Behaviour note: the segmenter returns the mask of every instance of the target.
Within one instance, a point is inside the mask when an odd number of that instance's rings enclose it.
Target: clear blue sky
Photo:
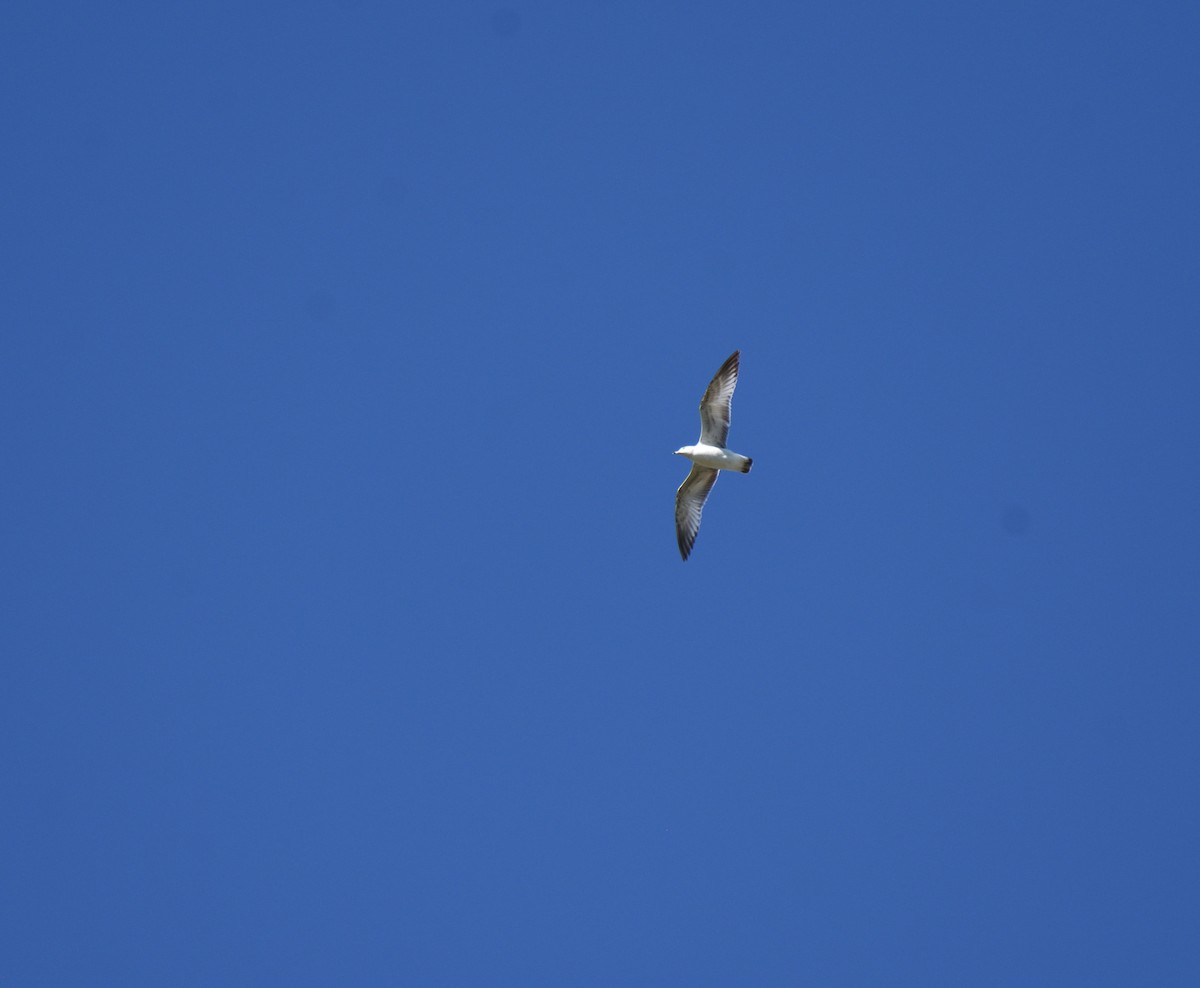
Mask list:
[[[1,619],[0,624],[0,982],[6,985],[1194,986],[1200,969],[1200,456],[1200,8],[1190,3],[582,2],[11,3],[0,17],[0,264]],[[743,354],[730,443],[756,466],[716,486],[691,561],[676,552],[672,506],[705,383],[735,347]]]

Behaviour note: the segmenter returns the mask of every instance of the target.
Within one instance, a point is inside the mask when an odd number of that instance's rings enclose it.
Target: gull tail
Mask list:
[[[749,473],[751,470],[752,462],[752,458],[747,457],[744,465],[742,468],[741,472],[745,473]]]

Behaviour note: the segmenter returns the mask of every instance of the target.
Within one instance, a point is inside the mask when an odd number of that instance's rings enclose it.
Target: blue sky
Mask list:
[[[17,0],[0,16],[0,155],[2,536],[0,981],[14,985],[1193,985],[1199,968],[1200,530],[1198,7],[1191,3],[562,3],[36,4]],[[743,353],[730,445],[756,460],[753,474],[721,478],[688,563],[676,551],[672,506],[706,381],[735,348]]]

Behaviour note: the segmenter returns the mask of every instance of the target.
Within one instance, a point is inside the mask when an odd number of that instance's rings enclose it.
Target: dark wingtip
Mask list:
[[[720,378],[732,370],[738,369],[740,358],[740,350],[735,350],[722,364],[714,376],[714,380]]]
[[[687,561],[689,555],[694,543],[694,538],[689,542],[683,529],[677,527],[677,544],[683,561]]]

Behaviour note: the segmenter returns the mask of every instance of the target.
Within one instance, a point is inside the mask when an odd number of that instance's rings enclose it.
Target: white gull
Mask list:
[[[687,561],[699,529],[704,504],[721,470],[731,470],[743,473],[751,472],[752,458],[732,452],[726,446],[731,414],[731,401],[737,383],[740,351],[735,351],[724,363],[710,382],[700,403],[701,431],[699,443],[676,450],[674,455],[683,455],[692,461],[691,471],[677,491],[675,511],[678,546],[683,560]]]

